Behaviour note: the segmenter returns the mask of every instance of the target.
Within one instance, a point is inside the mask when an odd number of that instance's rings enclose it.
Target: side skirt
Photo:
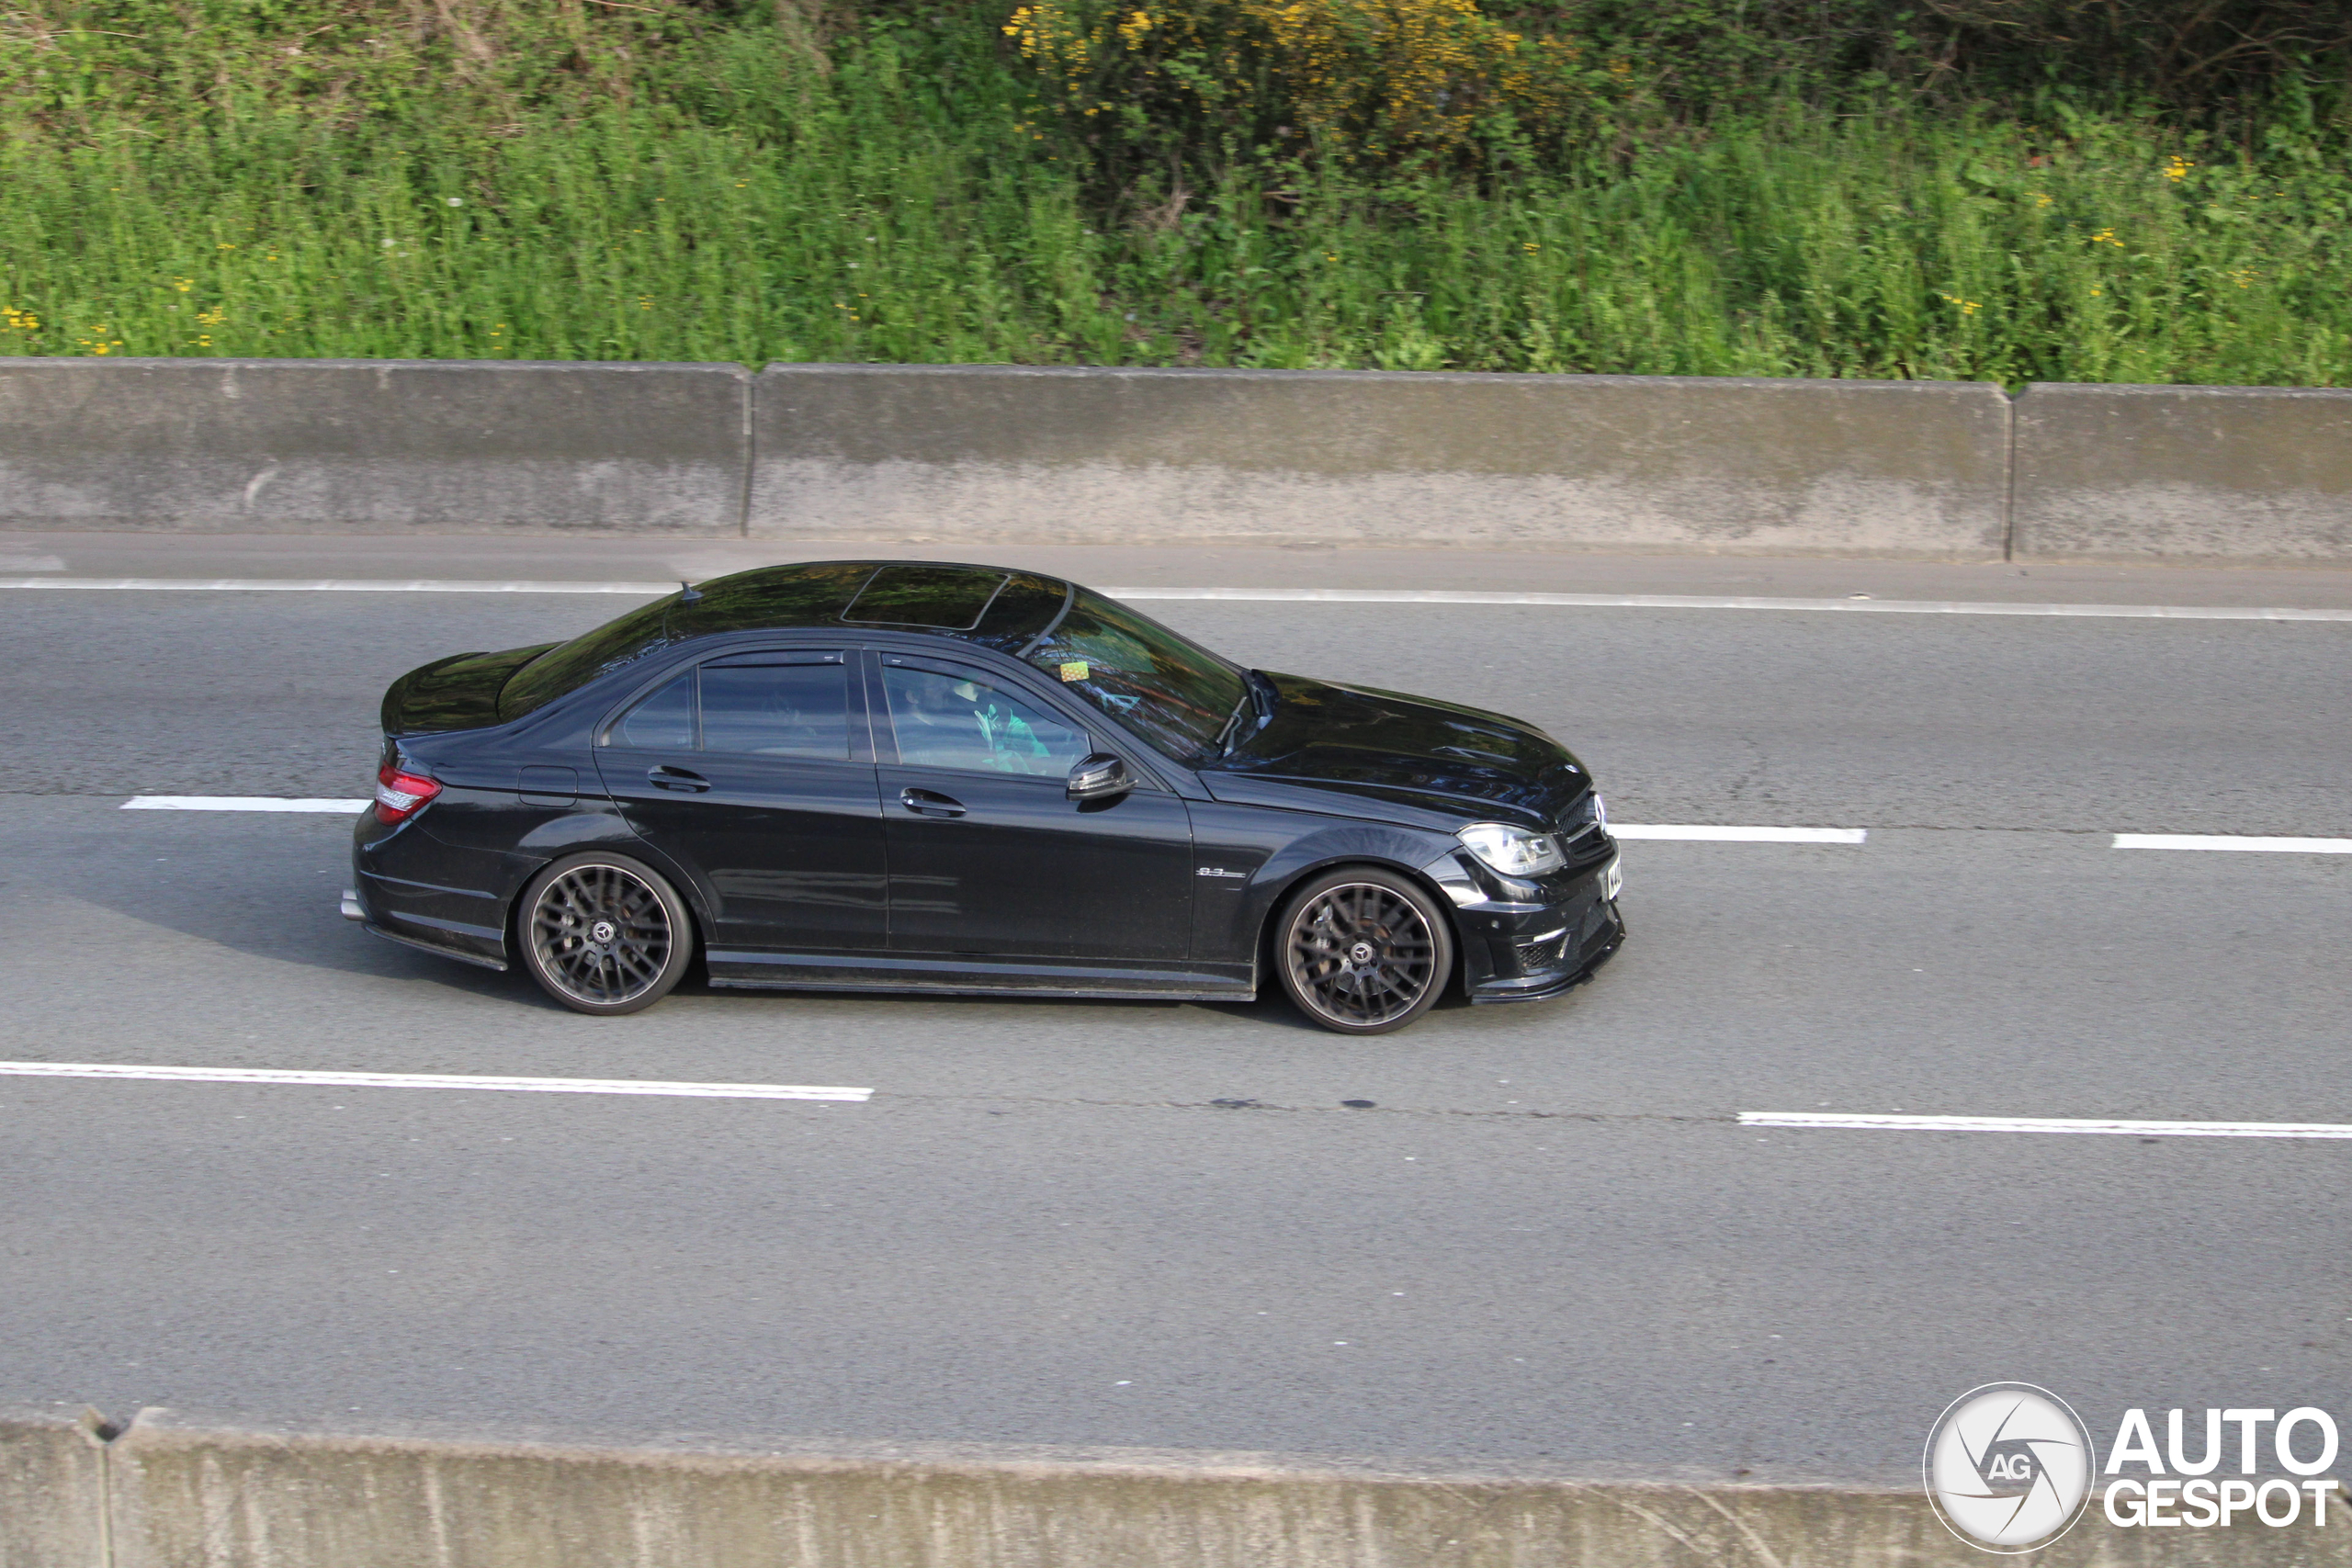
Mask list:
[[[718,987],[1132,999],[1255,999],[1255,987],[1250,981],[1192,971],[1040,964],[963,964],[950,961],[709,950],[706,954],[711,987]]]

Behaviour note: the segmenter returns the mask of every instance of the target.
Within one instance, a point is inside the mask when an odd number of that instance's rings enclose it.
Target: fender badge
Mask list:
[[[1199,868],[1196,874],[1203,877],[1247,879],[1246,873],[1227,870],[1221,867],[1204,866]]]

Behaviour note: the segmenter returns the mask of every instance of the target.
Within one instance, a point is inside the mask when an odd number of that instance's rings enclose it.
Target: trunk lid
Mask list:
[[[381,710],[381,728],[388,738],[492,727],[500,723],[496,699],[508,679],[535,658],[559,645],[550,643],[501,651],[460,654],[431,662],[403,674],[386,690]]]

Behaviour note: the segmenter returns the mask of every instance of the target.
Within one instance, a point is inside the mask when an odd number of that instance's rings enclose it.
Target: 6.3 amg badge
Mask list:
[[[2036,1550],[2065,1533],[2082,1514],[2090,1491],[2093,1460],[2088,1432],[2070,1406],[2044,1389],[2023,1383],[1994,1383],[1972,1390],[1947,1408],[1930,1433],[1923,1465],[1927,1491],[1943,1522],[1964,1540],[1990,1552],[2017,1553]]]

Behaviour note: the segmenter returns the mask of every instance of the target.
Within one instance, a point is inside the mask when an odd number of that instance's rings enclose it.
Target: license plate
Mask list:
[[[1621,863],[1613,859],[1603,870],[1600,876],[1600,897],[1605,900],[1613,901],[1617,899],[1622,888],[1622,874]]]

